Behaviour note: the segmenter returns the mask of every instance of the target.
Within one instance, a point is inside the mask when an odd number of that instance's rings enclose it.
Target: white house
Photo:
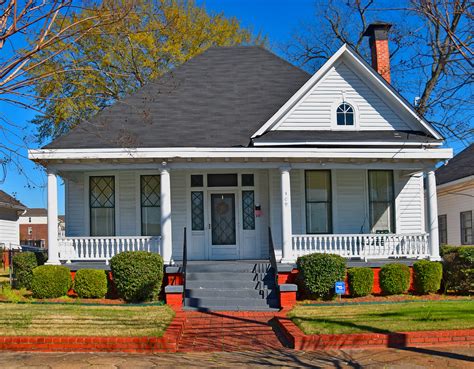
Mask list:
[[[19,216],[25,211],[26,207],[20,202],[13,197],[1,190],[0,191],[0,248],[15,248],[19,247]]]
[[[439,236],[441,244],[458,245],[474,245],[474,240],[473,227],[474,223],[473,219],[474,207],[474,144],[471,145],[458,154],[445,165],[436,170],[438,201]]]
[[[101,112],[43,148],[29,151],[29,158],[46,167],[48,180],[48,218],[50,227],[56,227],[58,175],[65,181],[66,237],[57,239],[55,230],[49,232],[49,263],[89,260],[107,260],[117,252],[132,249],[147,249],[161,253],[167,264],[180,263],[183,258],[184,231],[187,239],[187,260],[269,259],[269,233],[271,233],[277,261],[292,263],[301,255],[314,252],[330,252],[356,259],[439,258],[438,221],[436,198],[435,165],[452,157],[451,149],[441,148],[443,137],[404,100],[390,84],[387,25],[379,24],[368,28],[373,54],[373,68],[345,44],[315,74],[310,75],[261,47],[234,47],[212,48]],[[425,218],[423,179],[427,176],[428,214]]]

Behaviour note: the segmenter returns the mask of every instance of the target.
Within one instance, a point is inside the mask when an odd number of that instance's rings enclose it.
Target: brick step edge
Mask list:
[[[138,353],[153,353],[176,352],[180,340],[184,330],[185,318],[183,313],[178,312],[175,316],[162,337],[123,337],[101,336],[0,336],[0,350],[17,351],[42,352],[115,352]]]
[[[420,331],[393,333],[371,333],[337,334],[305,335],[289,318],[283,317],[275,317],[281,332],[287,340],[291,348],[308,351],[317,350],[352,349],[387,348],[417,347],[436,346],[453,345],[474,346],[474,329],[456,330],[444,330]]]

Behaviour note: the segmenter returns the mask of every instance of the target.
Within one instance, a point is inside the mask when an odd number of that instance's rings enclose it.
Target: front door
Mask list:
[[[210,218],[209,222],[210,258],[212,260],[239,259],[238,240],[237,223],[236,192],[220,192],[218,193],[210,193]]]

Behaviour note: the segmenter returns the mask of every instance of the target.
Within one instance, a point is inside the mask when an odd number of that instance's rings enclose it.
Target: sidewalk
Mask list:
[[[96,353],[92,354],[76,353],[24,353],[2,352],[0,356],[0,368],[4,369],[29,367],[36,368],[63,368],[67,369],[86,368],[135,368],[168,367],[180,368],[187,367],[214,368],[218,367],[227,368],[239,368],[246,367],[250,368],[276,366],[274,367],[301,368],[317,367],[330,368],[386,368],[403,369],[428,368],[452,368],[467,369],[474,368],[474,347],[431,347],[422,349],[388,349],[351,351],[317,352],[306,353],[286,349],[265,351],[206,353],[184,353],[151,355],[129,354],[110,354]]]

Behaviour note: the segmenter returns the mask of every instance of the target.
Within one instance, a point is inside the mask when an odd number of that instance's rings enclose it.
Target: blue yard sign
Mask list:
[[[346,287],[344,282],[343,282],[340,281],[335,283],[335,293],[341,295],[345,294],[346,290]]]

